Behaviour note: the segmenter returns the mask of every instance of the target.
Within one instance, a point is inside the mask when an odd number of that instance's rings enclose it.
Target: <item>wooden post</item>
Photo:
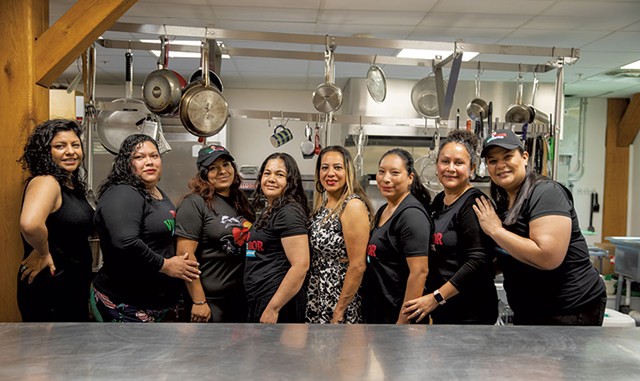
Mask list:
[[[607,105],[607,111],[605,167],[604,192],[602,205],[603,209],[602,234],[603,241],[606,236],[626,236],[629,171],[629,146],[619,147],[617,143],[620,132],[620,123],[629,103],[629,99],[609,99]]]

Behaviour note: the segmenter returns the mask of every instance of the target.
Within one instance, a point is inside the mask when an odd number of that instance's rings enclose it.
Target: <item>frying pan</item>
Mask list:
[[[539,86],[539,82],[537,77],[534,73],[534,79],[531,100],[531,104],[527,106],[529,110],[530,114],[530,118],[529,123],[539,123],[547,125],[549,124],[549,119],[548,115],[541,111],[540,111],[534,106],[537,90]]]
[[[342,106],[343,97],[341,89],[332,83],[333,81],[333,75],[334,61],[333,52],[334,46],[330,46],[328,42],[325,51],[325,82],[319,85],[313,93],[312,96],[312,102],[314,106],[319,112],[328,113],[338,110]]]
[[[194,135],[201,137],[208,137],[216,134],[223,129],[228,119],[229,113],[228,104],[220,91],[215,87],[211,85],[209,78],[209,70],[203,70],[204,76],[201,81],[190,84],[183,94],[179,109],[179,115],[182,123],[188,131]],[[209,48],[208,43],[205,39],[201,46],[201,58],[202,68],[208,68],[208,62]]]
[[[387,89],[386,78],[383,71],[378,65],[372,64],[367,72],[366,79],[366,86],[369,93],[373,100],[379,103],[383,102],[386,97]]]
[[[528,106],[522,104],[523,84],[522,75],[519,75],[517,81],[518,82],[515,103],[510,106],[507,111],[505,117],[506,122],[511,123],[527,123],[530,121],[531,117],[530,111]]]
[[[209,79],[212,85],[216,87],[222,93],[224,89],[222,81],[220,77],[213,70],[209,70]],[[189,80],[189,84],[196,82],[196,83],[202,80],[203,79],[202,74],[202,69],[198,69],[198,70],[194,72],[191,76]]]
[[[481,114],[487,117],[488,113],[488,105],[486,101],[480,97],[480,73],[477,73],[475,80],[475,97],[467,106],[467,113],[470,119],[474,120],[478,120]]]
[[[176,72],[168,69],[168,60],[169,56],[168,39],[166,36],[161,36],[161,51],[158,63],[158,69],[150,73],[147,77],[142,87],[143,98],[147,107],[154,113],[160,115],[174,115],[179,106],[183,89],[186,84],[186,82],[182,76]]]
[[[140,133],[136,125],[142,120],[144,120],[150,112],[142,101],[131,98],[132,94],[133,60],[133,56],[129,50],[125,55],[126,68],[125,77],[125,98],[116,99],[112,103],[105,105],[105,108],[99,112],[97,122],[97,134],[100,141],[106,150],[113,154],[118,154],[122,141],[131,134]]]

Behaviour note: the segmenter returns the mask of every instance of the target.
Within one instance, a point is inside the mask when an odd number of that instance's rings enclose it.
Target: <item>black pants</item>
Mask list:
[[[207,302],[211,310],[211,317],[210,322],[242,323],[247,321],[247,303],[244,289],[240,289],[242,290],[220,298],[207,298]]]
[[[573,311],[563,312],[564,313],[542,316],[538,316],[528,313],[520,314],[514,310],[514,325],[556,325],[579,326],[602,326],[607,299],[606,293],[604,293],[593,301],[584,306]]]
[[[306,296],[306,292],[304,288],[297,294],[286,304],[282,308],[279,312],[277,323],[305,323]],[[251,323],[259,323],[261,316],[266,308],[272,296],[250,301],[248,302],[248,316],[247,321]]]

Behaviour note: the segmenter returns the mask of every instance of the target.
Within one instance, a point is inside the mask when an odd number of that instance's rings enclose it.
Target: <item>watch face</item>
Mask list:
[[[372,65],[367,72],[366,83],[367,88],[370,95],[376,102],[383,102],[386,97],[386,79],[383,72],[381,68],[376,65]]]

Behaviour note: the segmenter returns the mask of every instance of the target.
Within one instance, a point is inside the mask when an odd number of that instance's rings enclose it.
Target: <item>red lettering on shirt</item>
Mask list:
[[[376,245],[372,244],[369,244],[367,247],[367,255],[371,257],[376,257]]]
[[[263,250],[263,242],[261,241],[256,240],[254,241],[248,241],[247,243],[247,247],[250,251],[251,250],[262,252]]]
[[[442,235],[443,236],[441,232],[437,232],[432,235],[432,240],[434,245],[443,245],[442,239]]]

